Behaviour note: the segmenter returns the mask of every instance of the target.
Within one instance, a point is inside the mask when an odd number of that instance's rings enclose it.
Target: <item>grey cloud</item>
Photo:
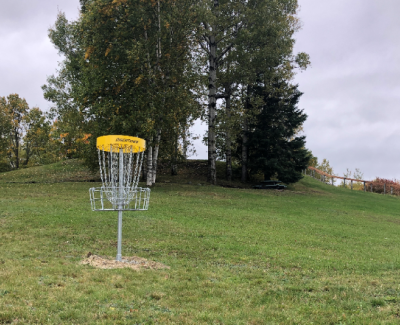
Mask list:
[[[400,178],[400,170],[397,162],[400,158],[397,148],[397,136],[399,132],[400,110],[400,41],[398,35],[400,24],[398,17],[400,2],[395,0],[380,1],[364,0],[347,1],[343,0],[333,1],[300,0],[301,10],[299,15],[303,23],[303,29],[297,34],[296,51],[305,51],[311,55],[312,68],[296,76],[295,81],[304,93],[299,105],[310,116],[305,124],[305,133],[307,137],[307,145],[319,159],[327,158],[337,173],[343,174],[347,167],[353,170],[357,167],[361,168],[367,178],[373,178],[377,176],[389,178]]]
[[[77,19],[79,12],[79,0],[13,0],[3,4],[0,13],[0,80],[0,96],[6,96],[12,93],[16,93],[25,98],[31,107],[38,106],[43,110],[47,110],[50,105],[43,97],[41,86],[46,82],[47,76],[55,73],[60,58],[47,36],[49,28],[54,25],[58,11],[64,11],[69,19]]]

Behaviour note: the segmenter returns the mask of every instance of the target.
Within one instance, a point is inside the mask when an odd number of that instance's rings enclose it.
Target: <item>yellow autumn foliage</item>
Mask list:
[[[108,47],[105,53],[105,56],[107,56],[111,50],[111,46],[109,47]]]
[[[85,60],[89,59],[91,54],[94,52],[94,48],[93,46],[89,46],[87,50],[86,51],[85,56]]]

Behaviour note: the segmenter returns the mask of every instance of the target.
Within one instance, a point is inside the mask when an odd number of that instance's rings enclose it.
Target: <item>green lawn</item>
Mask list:
[[[398,198],[332,187],[307,177],[285,192],[227,188],[176,183],[161,183],[152,189],[150,207],[147,212],[130,212],[124,214],[122,251],[125,256],[136,255],[169,265],[170,270],[145,270],[138,272],[128,269],[104,270],[78,264],[88,252],[104,256],[116,256],[117,212],[91,212],[88,189],[98,183],[69,182],[59,183],[9,183],[11,176],[0,176],[0,324],[297,324],[400,324],[400,202]]]

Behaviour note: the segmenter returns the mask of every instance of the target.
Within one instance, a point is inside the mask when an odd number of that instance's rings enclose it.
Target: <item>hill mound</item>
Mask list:
[[[77,159],[72,159],[51,164],[26,168],[22,168],[17,170],[6,172],[0,174],[0,182],[13,183],[48,183],[71,182],[88,182],[99,181],[99,175],[91,173],[88,168],[84,166],[82,161]]]
[[[13,183],[48,183],[71,182],[100,182],[100,177],[99,173],[93,173],[84,165],[82,160],[75,159],[71,159],[51,164],[27,168],[23,168],[13,171],[0,173],[0,182]],[[157,183],[179,183],[200,184],[205,185],[207,181],[207,173],[208,167],[207,160],[189,160],[177,164],[178,175],[171,176],[171,168],[169,163],[159,162],[157,174]],[[225,166],[225,162],[217,162],[217,175],[220,185],[224,186],[239,187],[248,187],[253,184],[244,185],[237,181],[228,183],[224,180]]]

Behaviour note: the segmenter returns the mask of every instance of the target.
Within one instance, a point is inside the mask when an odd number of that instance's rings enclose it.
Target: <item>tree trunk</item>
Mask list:
[[[188,145],[187,134],[187,130],[185,127],[182,138],[183,146],[183,155],[186,163],[187,159]]]
[[[243,182],[247,182],[248,178],[248,172],[247,168],[248,158],[248,121],[246,117],[244,117],[243,127],[242,146],[242,172],[241,181]]]
[[[228,83],[225,85],[226,101],[226,122],[225,139],[226,153],[225,151],[226,163],[226,177],[227,181],[232,181],[232,163],[231,142],[231,135],[230,131],[231,125],[230,126],[231,118],[231,85],[232,84]]]
[[[15,169],[15,165],[12,157],[12,152],[11,150],[7,152],[7,156],[9,163],[11,169]]]
[[[159,147],[161,136],[161,128],[157,130],[157,135],[155,147],[154,146],[153,160],[152,169],[153,167],[152,176],[152,182],[154,185],[156,181],[157,169],[158,159]]]
[[[160,62],[160,60],[162,55],[161,44],[161,19],[160,0],[158,0],[157,3],[157,11],[158,29],[157,42],[156,46],[157,64],[157,69],[160,73],[162,77]],[[156,139],[155,143],[154,148],[152,167],[152,171],[151,180],[152,184],[155,184],[156,180],[157,173],[158,157],[161,134],[162,131],[161,126],[157,131]],[[161,116],[160,119],[160,125],[161,125],[163,120]],[[164,79],[165,78],[161,77],[162,82],[164,85]],[[163,100],[163,105],[165,101],[165,97]],[[164,108],[163,107],[158,110],[160,111]]]
[[[152,184],[153,176],[152,174],[153,170],[152,165],[153,161],[152,156],[153,152],[153,148],[151,145],[147,150],[147,177],[146,184],[147,186],[151,186],[153,183]]]
[[[208,105],[208,119],[209,117],[208,133],[208,181],[215,186],[216,182],[216,154],[215,131],[216,103],[216,71],[217,67],[216,62],[216,55],[217,45],[213,34],[210,38],[209,73],[209,82]]]
[[[175,176],[178,174],[177,169],[177,165],[178,147],[178,139],[176,139],[174,145],[171,157],[171,176]]]
[[[174,153],[171,158],[171,176],[176,176],[178,174],[177,169],[177,161],[175,153]]]
[[[147,181],[147,153],[145,152],[143,157],[144,163],[142,165],[142,179],[143,181]]]
[[[14,152],[15,158],[15,164],[17,170],[19,167],[19,141],[18,132],[16,129],[14,134],[15,144]]]
[[[31,151],[29,147],[30,146],[26,146],[25,152],[26,156],[25,160],[23,164],[25,166],[27,166],[31,155]]]
[[[217,28],[214,25],[211,29],[211,35],[209,35],[209,76],[208,109],[208,123],[209,121],[208,130],[208,182],[214,185],[216,184],[216,154],[215,131],[216,103],[216,88],[217,66],[217,45],[215,33]],[[213,0],[213,7],[216,8],[219,6],[219,0]]]

